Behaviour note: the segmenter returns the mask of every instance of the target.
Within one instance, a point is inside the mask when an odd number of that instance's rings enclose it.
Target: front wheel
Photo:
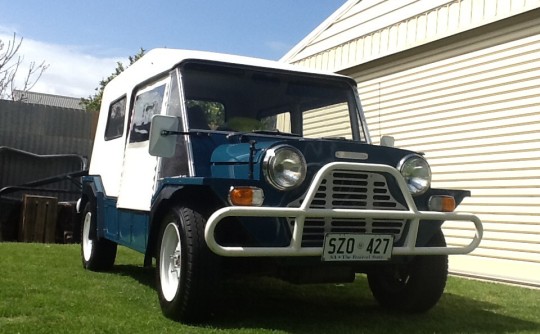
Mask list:
[[[83,267],[93,271],[103,271],[111,269],[115,261],[117,250],[117,244],[106,239],[96,240],[92,237],[92,229],[95,229],[95,224],[92,223],[92,219],[96,219],[96,211],[91,203],[87,203],[83,212],[83,221],[81,225],[81,255]]]
[[[218,282],[217,256],[209,250],[204,239],[204,229],[206,221],[200,213],[187,207],[173,207],[165,217],[162,223],[159,238],[159,244],[157,256],[156,276],[158,295],[161,308],[164,315],[176,321],[191,322],[202,320],[208,314],[211,298]]]
[[[401,264],[394,264],[382,266],[368,273],[367,277],[371,291],[376,300],[384,307],[393,310],[403,312],[416,313],[425,312],[434,306],[439,300],[443,293],[445,287],[448,274],[448,255],[427,255],[425,256],[416,256],[412,261]],[[444,247],[446,244],[443,233],[439,230],[432,238],[429,242],[427,246]]]

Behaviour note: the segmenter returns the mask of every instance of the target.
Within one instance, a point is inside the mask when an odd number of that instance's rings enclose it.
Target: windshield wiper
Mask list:
[[[334,137],[330,136],[325,136],[327,137],[321,137],[321,139],[326,140],[334,140],[345,141],[349,141],[352,139],[348,139],[345,137],[338,136]]]
[[[291,136],[298,137],[302,137],[298,134],[286,132],[282,132],[277,129],[273,129],[271,130],[253,130],[252,133],[260,134],[273,135]]]

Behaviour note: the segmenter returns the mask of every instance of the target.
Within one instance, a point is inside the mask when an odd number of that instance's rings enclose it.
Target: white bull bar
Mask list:
[[[305,256],[321,256],[323,252],[323,247],[302,247],[302,237],[305,219],[314,217],[325,218],[366,218],[389,219],[407,219],[410,223],[407,236],[403,246],[393,248],[392,255],[438,255],[467,254],[474,250],[480,243],[483,233],[483,229],[480,219],[472,214],[454,212],[450,213],[418,210],[402,176],[395,168],[385,165],[358,163],[334,162],[323,166],[315,176],[303,202],[298,208],[288,207],[247,207],[235,206],[225,207],[216,211],[209,217],[205,230],[205,237],[208,247],[215,253],[222,256],[235,257],[282,257]],[[409,210],[376,210],[354,209],[321,209],[309,208],[320,185],[327,175],[335,170],[359,171],[383,173],[388,173],[394,177],[402,193]],[[214,234],[217,224],[226,217],[271,217],[294,218],[294,227],[290,244],[285,247],[232,247],[219,245],[215,239]],[[468,245],[456,247],[416,247],[416,241],[421,220],[452,221],[459,221],[472,222],[475,229],[475,235]]]

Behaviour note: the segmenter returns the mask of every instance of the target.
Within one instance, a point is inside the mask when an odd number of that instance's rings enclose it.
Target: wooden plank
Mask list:
[[[54,198],[47,202],[46,210],[44,237],[43,242],[48,243],[55,243],[56,226],[57,224],[58,209],[57,206],[58,202],[56,198]]]
[[[43,242],[45,233],[47,216],[49,203],[48,204],[49,199],[45,198],[37,198],[28,196],[26,199],[29,208],[31,208],[31,215],[26,219],[34,221],[34,229],[29,231],[28,232],[30,238],[29,242]],[[27,216],[23,212],[23,217]]]
[[[35,219],[30,219],[28,218],[35,216],[34,209],[35,211],[35,206],[30,205],[30,201],[28,200],[28,196],[25,195],[24,197],[22,209],[21,214],[21,221],[19,227],[19,242],[31,242],[30,238],[29,233],[34,230]]]

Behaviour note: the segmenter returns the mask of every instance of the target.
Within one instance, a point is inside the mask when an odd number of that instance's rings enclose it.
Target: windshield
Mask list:
[[[347,80],[338,78],[256,68],[205,62],[188,62],[181,67],[181,73],[188,120],[189,128],[223,131],[256,132],[301,136],[309,138],[332,137],[365,141],[365,136],[359,125],[356,99],[352,88]]]

